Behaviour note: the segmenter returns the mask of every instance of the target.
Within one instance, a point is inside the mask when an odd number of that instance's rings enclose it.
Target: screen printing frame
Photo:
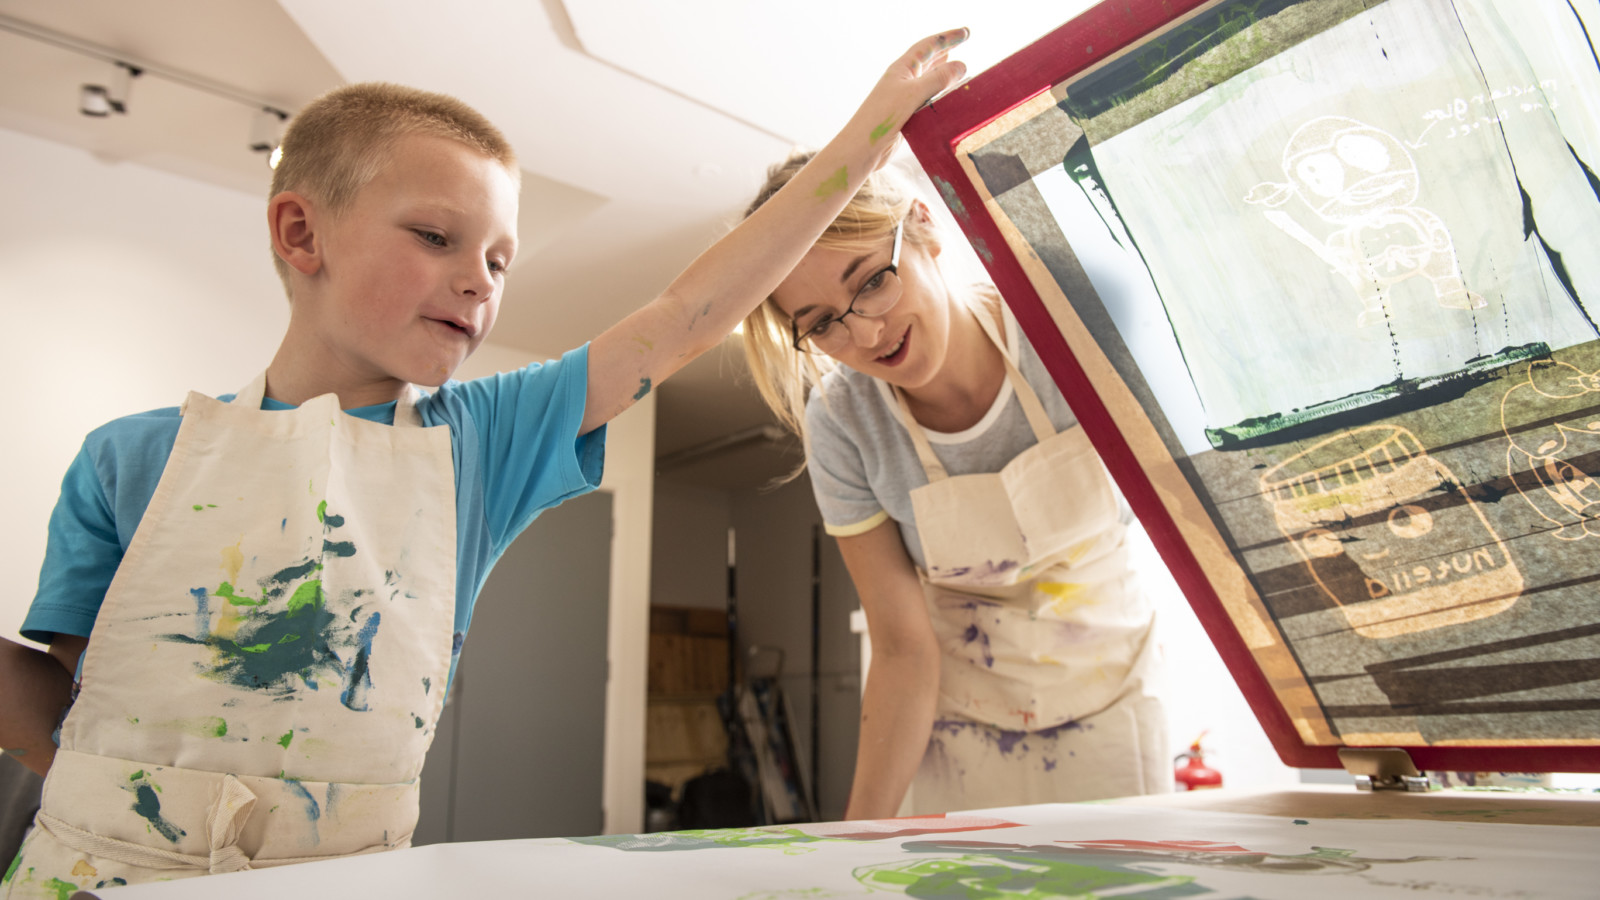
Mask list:
[[[1315,716],[1290,713],[1322,706],[1255,583],[1222,534],[1209,502],[1203,501],[1152,417],[1122,374],[1096,333],[1106,322],[1086,322],[1086,317],[1106,317],[1099,300],[1086,311],[1071,302],[1041,255],[1062,249],[1033,247],[996,198],[973,160],[974,152],[1057,106],[1068,85],[1158,40],[1186,48],[1183,28],[1216,29],[1202,18],[1241,5],[1227,0],[1129,0],[1101,3],[939,99],[913,117],[904,130],[908,142],[1029,337],[1177,581],[1283,761],[1296,767],[1339,768],[1338,749],[1348,744]],[[1446,745],[1422,740],[1383,740],[1366,733],[1355,746],[1398,746],[1408,751],[1419,769],[1600,772],[1600,741],[1588,737],[1535,741],[1483,739],[1453,740]],[[1600,710],[1595,697],[1579,697],[1581,709]],[[1505,366],[1528,365],[1521,356],[1496,359]],[[1295,0],[1252,6],[1294,7]],[[1087,275],[1076,286],[1093,292]]]

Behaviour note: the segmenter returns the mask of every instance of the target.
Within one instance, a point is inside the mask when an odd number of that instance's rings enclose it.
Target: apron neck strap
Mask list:
[[[1043,442],[1057,433],[1036,393],[1026,381],[1012,357],[999,333],[994,322],[980,313],[974,313],[981,327],[1000,352],[1006,367],[1008,377],[1037,441]],[[1002,322],[1005,316],[1001,313]]]
[[[396,427],[420,427],[422,423],[420,413],[416,408],[417,390],[413,385],[407,384],[396,402],[393,423]],[[259,409],[265,396],[266,372],[262,371],[249,383],[238,391],[232,402],[253,410]]]
[[[974,315],[986,335],[999,351],[1006,368],[1008,378],[1037,441],[1042,443],[1057,433],[1036,393],[1028,384],[1008,352],[994,322],[980,311],[975,311]],[[897,387],[889,386],[901,412],[902,420],[913,442],[918,457],[930,483],[948,478],[948,472],[936,456],[922,426],[916,421],[909,408],[904,392]]]

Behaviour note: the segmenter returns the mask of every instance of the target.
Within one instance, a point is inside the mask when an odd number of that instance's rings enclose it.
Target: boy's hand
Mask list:
[[[847,125],[787,185],[685,269],[659,297],[595,338],[589,349],[586,404],[579,434],[594,430],[651,392],[659,383],[722,339],[791,272],[872,171],[887,162],[904,124],[917,109],[965,75],[965,64],[946,59],[949,50],[968,38],[964,28],[935,35],[918,42],[891,65]]]
[[[900,130],[911,115],[936,96],[958,83],[966,74],[965,63],[947,58],[950,50],[968,39],[969,29],[961,28],[934,35],[919,41],[890,65],[840,136],[844,140],[858,139],[864,135],[874,152],[869,170],[875,170],[886,163],[898,142]]]

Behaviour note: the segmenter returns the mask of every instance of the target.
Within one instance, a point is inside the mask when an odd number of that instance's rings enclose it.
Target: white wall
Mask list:
[[[0,443],[0,547],[0,634],[13,639],[36,589],[49,515],[58,495],[61,478],[87,431],[120,414],[178,404],[190,389],[213,394],[234,391],[266,366],[288,321],[288,307],[270,260],[265,231],[265,166],[262,196],[252,196],[134,165],[105,163],[84,151],[0,128],[0,195],[6,202],[0,221],[0,299],[6,320],[0,331],[0,357],[10,375],[8,440]],[[606,786],[607,830],[636,831],[642,822],[643,723],[655,408],[653,395],[611,424],[603,489],[613,491],[616,522],[612,558]],[[457,375],[469,378],[560,354],[564,348],[547,348],[536,354],[486,343]]]

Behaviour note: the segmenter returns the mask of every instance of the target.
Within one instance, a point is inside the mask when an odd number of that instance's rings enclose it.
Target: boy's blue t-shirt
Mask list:
[[[494,562],[541,511],[598,487],[603,470],[606,427],[578,436],[585,409],[588,345],[582,346],[553,361],[466,382],[450,381],[416,403],[424,425],[450,427],[456,486],[457,564],[452,679],[478,594]],[[182,420],[177,407],[171,407],[120,418],[91,432],[68,470],[49,527],[48,543],[38,590],[20,632],[29,639],[47,643],[56,633],[89,637],[104,596],[162,475]],[[345,410],[364,419],[392,424],[395,403]],[[267,398],[263,410],[288,410],[289,406]]]

